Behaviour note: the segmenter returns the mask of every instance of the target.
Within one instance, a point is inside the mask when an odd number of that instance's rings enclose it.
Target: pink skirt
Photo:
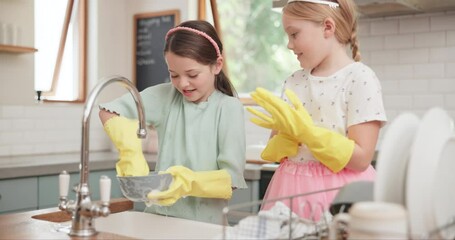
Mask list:
[[[365,171],[361,172],[345,169],[337,173],[334,173],[322,164],[314,161],[298,162],[284,160],[276,170],[269,184],[263,200],[272,200],[289,196],[340,187],[348,183],[359,180],[366,181],[374,181],[376,173],[374,169],[371,165]],[[315,221],[319,221],[322,213],[328,210],[338,191],[334,190],[297,197],[292,199],[292,206],[289,198],[279,200],[288,206],[295,213],[301,217]],[[264,202],[260,210],[267,210],[273,207],[276,201]]]

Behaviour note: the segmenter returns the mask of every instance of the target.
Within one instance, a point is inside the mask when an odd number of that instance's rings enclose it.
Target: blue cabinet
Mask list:
[[[38,184],[37,177],[29,177],[27,178],[21,178],[4,180],[0,181],[0,213],[5,213],[22,211],[33,210],[37,209],[38,203],[38,198],[37,200],[38,192]]]
[[[32,177],[22,178],[16,178],[0,180],[0,214],[40,209],[53,207],[57,207],[59,203],[59,176],[58,175],[52,175]],[[99,184],[99,180],[101,176],[105,175],[111,178],[112,183],[111,190],[111,198],[119,198],[123,197],[116,175],[116,170],[101,170],[99,171],[91,171],[89,177],[89,185],[91,193],[91,197],[92,201],[97,201],[100,199]],[[80,182],[80,176],[78,172],[70,174],[70,185],[68,193],[68,200],[75,200],[75,193],[73,189]]]
[[[232,197],[229,202],[229,206],[230,206],[243,203],[248,203],[259,200],[259,182],[258,180],[254,180],[252,181],[246,181],[248,188],[246,189],[238,189],[233,191]],[[247,212],[254,213],[258,212],[259,207],[260,206],[256,205],[255,206],[245,207],[247,208],[238,209],[238,211],[243,211]]]

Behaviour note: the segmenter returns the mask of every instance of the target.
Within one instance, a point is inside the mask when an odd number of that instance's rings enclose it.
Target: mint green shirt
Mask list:
[[[182,165],[194,171],[226,170],[230,173],[233,187],[241,189],[247,187],[243,175],[245,164],[245,136],[243,104],[238,99],[224,94],[216,90],[211,95],[206,102],[196,103],[187,101],[169,82],[144,89],[141,93],[147,125],[152,125],[157,130],[159,146],[158,155],[158,160],[155,171],[164,171],[173,165]],[[219,199],[186,197],[178,200],[174,205],[167,207],[155,206],[147,207],[146,212],[178,217],[213,223],[222,224],[222,208],[227,205],[227,200]],[[129,93],[109,103],[100,105],[100,107],[128,118],[137,118],[137,112],[133,98]]]

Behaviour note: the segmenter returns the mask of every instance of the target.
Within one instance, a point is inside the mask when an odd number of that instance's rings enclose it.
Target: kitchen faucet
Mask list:
[[[72,223],[69,235],[74,236],[90,236],[97,233],[94,227],[93,218],[101,216],[106,217],[110,214],[109,205],[111,181],[107,176],[102,176],[100,180],[100,192],[101,204],[91,202],[90,197],[90,193],[88,183],[89,169],[88,165],[89,159],[89,128],[90,124],[89,120],[92,109],[96,99],[103,88],[112,83],[116,82],[128,89],[134,99],[138,113],[139,121],[139,128],[137,134],[138,138],[145,138],[146,134],[146,128],[144,110],[142,100],[138,91],[128,79],[120,76],[109,77],[104,79],[94,88],[86,102],[83,114],[82,125],[82,138],[80,170],[80,183],[74,190],[76,193],[76,201],[67,201],[67,196],[69,184],[69,175],[65,170],[59,175],[60,189],[60,198],[59,209],[72,214]]]

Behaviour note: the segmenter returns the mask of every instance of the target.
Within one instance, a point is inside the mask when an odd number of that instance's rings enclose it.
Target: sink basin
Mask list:
[[[99,217],[94,219],[94,223],[95,229],[99,232],[98,237],[105,237],[109,239],[121,237],[120,239],[132,238],[139,239],[215,239],[213,238],[222,239],[223,226],[219,225],[178,218],[164,216],[143,212],[131,211],[133,203],[126,199],[116,199],[111,202],[111,214],[106,217]],[[47,221],[52,225],[46,225],[52,232],[60,234],[68,234],[71,226],[71,216],[64,212],[58,210],[58,208],[52,208],[30,216],[34,219],[42,220],[41,224]]]
[[[128,239],[130,238],[135,239],[222,239],[223,227],[222,225],[213,224],[178,218],[170,217],[148,213],[133,211],[125,211],[111,214],[107,217],[94,218],[94,225],[97,232],[98,230],[98,238],[104,239],[103,237],[109,239],[113,238]],[[52,222],[46,228],[50,229],[52,233],[68,234],[71,227],[71,221],[62,221],[68,217],[57,218],[62,214],[59,212],[51,212],[52,216],[55,220],[50,220],[49,217],[32,217],[36,219],[45,220]]]
[[[95,221],[95,227],[97,231],[106,232],[139,239],[212,239],[216,238],[221,239],[223,228],[223,226],[219,225],[201,222],[190,220],[164,216],[141,212],[129,211],[110,215],[106,218],[97,218]]]

